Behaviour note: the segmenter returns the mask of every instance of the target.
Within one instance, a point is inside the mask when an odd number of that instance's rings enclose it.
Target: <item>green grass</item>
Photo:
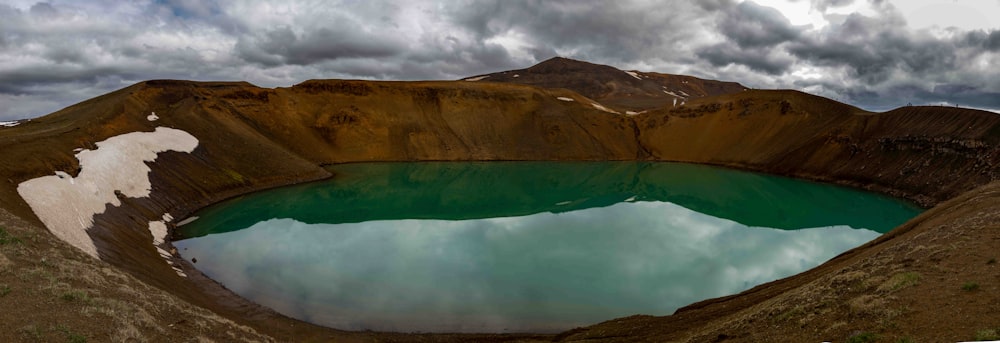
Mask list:
[[[66,325],[61,324],[57,326],[56,325],[55,329],[65,334],[67,339],[67,342],[72,343],[87,343],[87,337],[81,334],[76,333],[69,329]]]
[[[998,334],[999,329],[985,329],[977,331],[973,341],[989,341],[1000,340],[1000,334]]]
[[[876,342],[879,337],[877,334],[869,332],[863,332],[852,336],[845,342],[850,343],[865,343]]]
[[[20,238],[14,236],[7,232],[5,227],[0,226],[0,245],[5,245],[19,243],[21,242]]]
[[[86,302],[90,300],[88,295],[86,292],[79,290],[71,290],[61,295],[60,298],[68,302],[78,301],[82,301]]]
[[[887,283],[891,286],[888,287],[890,291],[895,291],[918,284],[921,277],[920,273],[912,272],[905,272],[901,273],[898,273],[892,276]]]
[[[897,343],[915,343],[915,341],[910,337],[903,337],[898,340],[897,339]]]
[[[11,289],[9,285],[5,284],[1,285],[0,286],[0,297],[3,297],[7,295],[11,292]]]
[[[967,282],[961,286],[962,290],[967,291],[974,291],[979,289],[979,284],[975,282]]]

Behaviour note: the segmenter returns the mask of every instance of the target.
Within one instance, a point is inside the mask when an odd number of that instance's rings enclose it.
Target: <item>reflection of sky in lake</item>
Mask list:
[[[754,228],[699,213],[667,202],[635,202],[556,214],[549,212],[516,217],[463,220],[391,220],[344,224],[306,224],[290,219],[272,219],[243,230],[211,235],[175,242],[186,259],[197,258],[197,267],[235,292],[292,317],[336,328],[357,330],[494,332],[513,331],[557,331],[632,314],[665,315],[692,302],[742,291],[752,286],[809,269],[844,251],[877,237],[879,233],[842,226],[796,230]]]

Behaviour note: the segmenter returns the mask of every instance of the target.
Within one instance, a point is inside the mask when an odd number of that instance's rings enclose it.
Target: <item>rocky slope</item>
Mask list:
[[[632,112],[637,113],[651,109],[676,106],[691,100],[709,96],[738,93],[749,89],[737,83],[702,79],[690,76],[636,71],[625,71],[606,65],[601,65],[559,57],[555,57],[528,68],[468,77],[464,81],[509,83],[530,85],[545,88],[565,88],[600,102],[623,113]]]
[[[243,83],[205,83],[182,81],[147,81],[13,127],[0,127],[0,204],[13,217],[7,224],[16,235],[37,237],[17,244],[69,247],[45,233],[39,217],[17,192],[22,182],[63,171],[62,181],[74,181],[82,173],[76,149],[95,150],[97,144],[130,132],[152,132],[159,127],[175,128],[196,137],[198,144],[191,152],[167,151],[148,161],[149,197],[131,197],[114,189],[119,204],[108,204],[85,233],[95,243],[101,262],[80,254],[41,256],[29,249],[2,251],[5,255],[21,254],[0,278],[0,284],[20,284],[15,271],[37,268],[28,261],[45,258],[60,264],[127,272],[124,278],[155,287],[168,298],[206,308],[248,327],[233,334],[251,341],[260,332],[281,341],[336,338],[352,340],[526,340],[552,337],[495,335],[473,336],[346,333],[293,321],[236,298],[179,259],[158,253],[152,222],[168,226],[205,205],[254,190],[330,177],[323,165],[367,161],[470,160],[672,160],[723,165],[852,185],[911,198],[929,206],[946,202],[877,241],[843,255],[817,269],[733,296],[699,303],[668,317],[632,317],[570,332],[553,338],[569,340],[708,340],[733,338],[751,341],[801,334],[800,338],[841,337],[858,330],[961,340],[970,327],[986,322],[944,323],[960,329],[940,337],[921,325],[934,305],[962,303],[967,293],[940,293],[961,277],[993,275],[978,282],[984,294],[997,294],[996,264],[972,263],[993,253],[988,243],[998,240],[994,184],[976,189],[997,179],[1000,135],[997,115],[981,111],[932,107],[908,107],[884,113],[870,113],[825,99],[793,91],[744,91],[700,98],[635,115],[615,114],[612,105],[638,109],[642,101],[591,84],[574,93],[574,85],[604,78],[599,72],[591,77],[574,76],[555,83],[558,89],[494,82],[384,82],[313,80],[288,88],[266,89]],[[173,315],[189,316],[177,311],[157,314],[134,335],[141,337],[165,330]],[[885,290],[882,284],[910,272],[921,274],[919,286]],[[555,60],[538,65],[534,74],[569,72],[578,63]],[[111,294],[113,287],[66,276],[63,284],[89,284],[94,293]],[[36,290],[31,298],[7,298],[34,304],[51,300]],[[185,319],[189,330],[211,326],[203,319]],[[593,67],[639,82],[630,73]],[[137,307],[154,306],[146,300],[130,299]],[[868,326],[872,319],[886,319],[883,327]],[[645,82],[656,77],[645,72],[637,76]],[[974,313],[965,306],[954,306],[956,312]],[[787,312],[793,321],[773,319]],[[101,329],[85,326],[96,338]],[[180,277],[170,266],[188,274]]]

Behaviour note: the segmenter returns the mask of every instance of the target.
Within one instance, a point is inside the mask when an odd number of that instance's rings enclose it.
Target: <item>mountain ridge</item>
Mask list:
[[[149,132],[164,126],[186,131],[200,141],[192,153],[164,152],[148,163],[151,192],[149,198],[122,198],[119,206],[108,205],[87,232],[96,242],[102,261],[43,255],[69,264],[126,271],[126,277],[162,290],[164,295],[204,308],[283,341],[325,337],[356,341],[393,340],[397,341],[614,340],[773,340],[777,337],[838,340],[856,330],[880,331],[884,334],[960,339],[958,331],[939,336],[918,324],[932,323],[918,311],[938,307],[950,313],[964,309],[925,296],[945,292],[950,283],[991,271],[984,260],[973,265],[973,258],[989,258],[989,247],[982,245],[996,238],[989,226],[998,211],[993,201],[1000,167],[1000,116],[989,112],[937,107],[906,107],[878,114],[798,91],[748,90],[690,99],[683,104],[647,108],[645,113],[611,113],[595,105],[616,106],[613,97],[585,96],[566,87],[550,88],[518,84],[460,81],[382,82],[352,80],[309,80],[287,88],[260,88],[247,83],[155,80],[142,82],[13,127],[0,127],[0,176],[0,202],[12,232],[70,250],[50,235],[27,203],[15,192],[19,183],[59,171],[75,178],[80,170],[76,149],[95,150],[98,142],[132,132]],[[903,197],[937,208],[878,239],[808,272],[757,287],[742,294],[700,302],[667,317],[628,317],[554,336],[522,335],[408,335],[384,333],[348,333],[296,322],[238,298],[178,258],[170,259],[190,277],[179,277],[150,243],[149,223],[167,216],[181,220],[203,206],[252,191],[332,177],[323,165],[370,161],[453,161],[457,160],[652,160],[712,164],[848,185]],[[912,271],[935,277],[899,292],[881,290],[877,272],[887,275]],[[865,296],[904,302],[915,311],[893,314],[849,304]],[[779,316],[794,309],[794,301],[810,305],[796,323],[824,330],[800,332]],[[1,249],[15,261],[12,268],[36,268],[44,250],[17,255]],[[831,287],[842,278],[873,285],[846,292]],[[989,324],[982,319],[965,318],[947,323],[966,330]],[[908,332],[881,329],[872,323],[885,319],[907,328]],[[108,287],[73,278],[72,282],[91,285],[93,295],[113,293]],[[830,298],[839,306],[823,308],[805,295]],[[988,305],[1000,300],[984,291],[976,298]],[[146,329],[142,333],[168,340],[162,331]],[[912,255],[911,251],[930,251],[936,260]],[[781,324],[761,328],[749,323],[761,320]],[[102,328],[76,320],[74,324],[99,332]],[[968,294],[947,293],[952,304]],[[0,281],[21,286],[20,281],[0,275]],[[628,72],[603,69],[637,81]],[[156,317],[165,328],[171,317]],[[873,262],[872,273],[858,267]],[[974,239],[948,238],[957,233]],[[933,267],[947,262],[943,271]],[[983,280],[983,287],[997,287]]]
[[[531,85],[546,88],[562,88],[569,89],[617,110],[637,112],[658,108],[677,105],[696,98],[741,92],[750,89],[737,83],[703,79],[691,76],[635,71],[624,71],[611,66],[598,64],[561,57],[554,57],[527,68],[479,75],[460,79],[469,82],[496,82]]]

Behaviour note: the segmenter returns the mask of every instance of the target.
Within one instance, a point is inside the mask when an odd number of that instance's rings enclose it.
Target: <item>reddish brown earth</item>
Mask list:
[[[690,76],[636,71],[627,72],[613,67],[559,57],[555,57],[528,68],[475,76],[463,79],[478,82],[497,82],[530,85],[545,88],[563,88],[571,90],[615,109],[638,112],[665,107],[671,107],[686,101],[704,97],[742,92],[749,89],[737,83],[702,79]]]
[[[792,91],[743,91],[689,100],[684,106],[668,107],[633,116],[606,113],[591,106],[594,100],[614,109],[647,108],[645,100],[630,103],[617,96],[575,93],[569,83],[560,90],[494,82],[384,82],[313,80],[289,88],[263,89],[244,83],[203,83],[183,81],[148,81],[87,101],[12,128],[0,128],[0,261],[0,301],[8,311],[0,315],[0,341],[48,341],[85,337],[93,341],[151,340],[280,341],[597,341],[844,341],[849,335],[872,334],[889,343],[908,337],[918,341],[962,340],[1000,327],[996,314],[1000,273],[995,262],[1000,235],[997,165],[1000,160],[998,116],[989,112],[939,107],[908,107],[884,113],[870,113],[823,98]],[[735,295],[694,304],[666,317],[633,316],[553,336],[515,335],[416,335],[342,332],[294,321],[240,299],[185,265],[190,278],[179,278],[154,251],[146,224],[167,212],[180,219],[204,206],[238,194],[332,176],[322,167],[328,164],[363,161],[470,160],[636,160],[682,161],[722,165],[851,185],[913,199],[933,209],[875,241],[852,250],[815,269]],[[149,199],[128,199],[95,218],[96,227],[89,231],[102,253],[100,262],[78,252],[48,233],[15,190],[18,183],[63,169],[73,175],[80,171],[72,150],[130,131],[152,131],[157,125],[186,130],[201,141],[194,153],[162,153],[150,166],[153,191]],[[161,117],[154,123],[145,119],[153,110]]]

